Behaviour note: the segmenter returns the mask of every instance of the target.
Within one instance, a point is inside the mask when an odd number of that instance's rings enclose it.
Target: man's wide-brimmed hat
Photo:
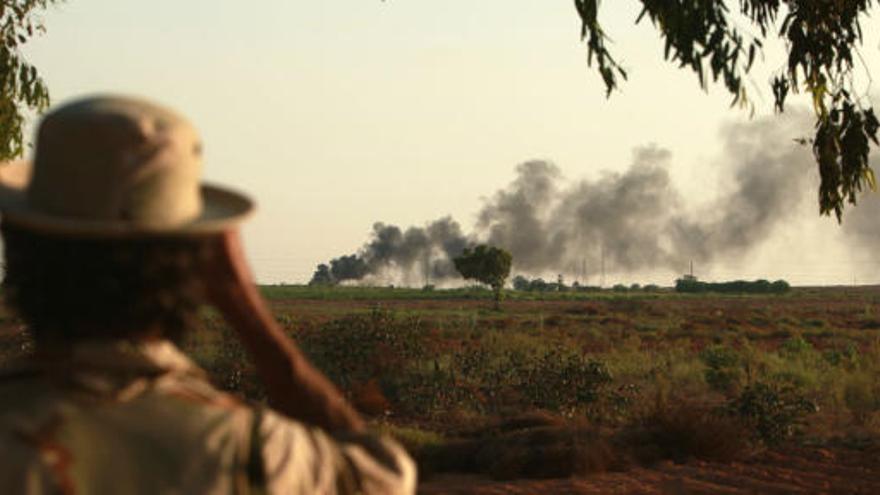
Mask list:
[[[248,197],[228,189],[201,183],[202,146],[197,132],[186,120],[167,108],[136,98],[113,96],[96,96],[73,101],[48,113],[39,126],[33,163],[17,162],[0,166],[0,209],[5,220],[38,232],[92,236],[188,235],[223,231],[238,223],[252,212],[254,205]]]

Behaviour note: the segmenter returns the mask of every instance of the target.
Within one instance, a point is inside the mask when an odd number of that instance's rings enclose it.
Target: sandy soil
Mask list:
[[[880,494],[880,449],[861,451],[845,448],[792,448],[784,451],[766,452],[746,461],[729,463],[717,463],[696,461],[683,464],[664,462],[650,468],[637,468],[624,472],[612,472],[571,479],[498,481],[480,477],[450,474],[437,476],[421,484],[419,493],[423,495],[456,494],[498,495],[505,494],[754,494],[826,493],[831,494]]]

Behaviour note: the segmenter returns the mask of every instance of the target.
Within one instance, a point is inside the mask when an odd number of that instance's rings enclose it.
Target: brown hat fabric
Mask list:
[[[0,206],[4,219],[37,231],[98,236],[182,235],[222,231],[239,222],[252,212],[254,205],[246,196],[224,188],[201,184],[201,143],[195,129],[183,118],[167,108],[137,98],[112,96],[95,96],[74,101],[59,107],[46,115],[39,126],[34,163],[18,162],[0,167]]]

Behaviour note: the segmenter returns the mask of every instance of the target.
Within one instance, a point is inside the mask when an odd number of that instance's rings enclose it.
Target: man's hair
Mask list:
[[[3,292],[7,306],[18,314],[28,326],[36,341],[72,341],[97,338],[136,338],[152,335],[178,340],[186,329],[197,325],[199,305],[204,301],[204,287],[200,269],[211,255],[211,244],[204,238],[195,237],[179,238],[166,237],[120,238],[74,238],[58,235],[37,233],[8,222],[0,225],[5,249],[5,277],[3,281]]]

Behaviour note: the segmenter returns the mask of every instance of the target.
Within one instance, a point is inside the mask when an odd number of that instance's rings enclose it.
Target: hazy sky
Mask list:
[[[257,197],[260,212],[246,229],[247,245],[260,282],[307,282],[316,264],[357,249],[367,239],[374,221],[413,226],[450,214],[469,230],[485,200],[514,179],[514,166],[530,159],[552,160],[570,180],[597,178],[604,170],[621,171],[632,161],[633,149],[651,142],[671,151],[670,177],[685,198],[697,205],[710,203],[725,180],[720,133],[724,123],[749,120],[745,112],[729,109],[729,97],[719,87],[702,94],[693,75],[662,62],[662,46],[649,24],[633,27],[638,1],[603,2],[606,29],[614,40],[613,49],[631,74],[622,91],[606,101],[600,79],[586,64],[586,52],[579,40],[579,22],[570,0],[390,0],[262,0],[258,2],[219,0],[153,0],[145,3],[114,0],[70,0],[44,15],[48,33],[28,45],[26,53],[42,72],[56,102],[90,93],[107,91],[145,96],[179,109],[202,131],[206,149],[206,179],[233,185]],[[863,282],[880,280],[880,271],[870,257],[844,250],[835,221],[817,216],[815,202],[807,202],[797,220],[773,234],[766,246],[748,255],[697,271],[706,278],[783,277],[798,283],[849,283],[856,274]],[[781,65],[777,50],[767,53],[774,61],[755,75],[752,91],[759,117],[770,113],[772,102],[766,76]],[[618,277],[620,281],[670,283],[674,272],[662,270]],[[880,49],[872,33],[862,53],[874,75],[880,74]],[[876,17],[863,27],[866,33],[880,32]]]

